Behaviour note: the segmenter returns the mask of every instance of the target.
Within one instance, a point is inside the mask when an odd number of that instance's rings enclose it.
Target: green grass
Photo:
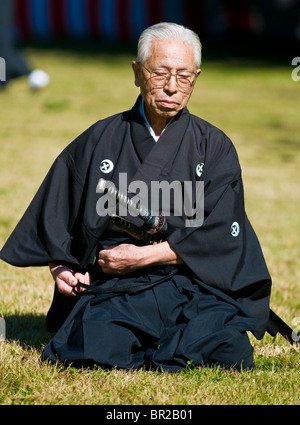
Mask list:
[[[250,335],[255,351],[256,370],[238,373],[218,368],[191,369],[177,374],[167,374],[162,372],[106,370],[78,370],[40,362],[42,347],[51,339],[45,328],[45,317],[52,298],[53,285],[47,268],[34,268],[18,269],[1,262],[0,316],[5,318],[7,329],[7,340],[0,343],[0,405],[33,404],[52,405],[57,404],[84,405],[101,404],[162,405],[275,404],[286,405],[299,404],[299,384],[300,380],[299,347],[293,347],[279,335],[273,340],[268,334],[262,341],[257,341]],[[204,61],[203,69],[189,106],[190,111],[222,128],[233,141],[238,151],[243,170],[247,212],[260,240],[273,280],[271,307],[289,324],[300,315],[299,283],[300,279],[300,172],[300,137],[299,104],[300,84],[291,79],[290,59],[284,67],[274,67],[249,61]],[[25,78],[15,81],[4,91],[0,92],[1,118],[0,135],[0,246],[2,246],[32,198],[51,164],[62,149],[80,133],[97,120],[131,107],[139,92],[134,85],[130,54],[80,54],[56,50],[41,50],[29,49],[27,53],[34,66],[48,71],[52,81],[48,88],[35,93],[29,92]]]

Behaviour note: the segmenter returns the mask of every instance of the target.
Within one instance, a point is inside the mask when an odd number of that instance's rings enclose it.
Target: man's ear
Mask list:
[[[132,67],[134,72],[135,80],[134,79],[136,87],[140,87],[141,86],[140,77],[140,66],[136,61],[132,61]]]

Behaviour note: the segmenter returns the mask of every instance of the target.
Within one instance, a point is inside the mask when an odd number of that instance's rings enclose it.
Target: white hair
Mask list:
[[[193,31],[181,25],[174,23],[162,22],[149,27],[143,31],[139,39],[138,43],[138,47],[137,62],[144,63],[151,53],[151,44],[156,40],[165,40],[180,41],[188,44],[192,46],[194,50],[195,58],[195,62],[198,69],[201,64],[201,52],[202,48],[200,40],[197,34]]]

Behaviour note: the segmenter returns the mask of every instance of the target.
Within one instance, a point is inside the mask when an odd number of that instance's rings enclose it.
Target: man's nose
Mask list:
[[[167,81],[166,82],[164,89],[165,87],[165,91],[166,90],[171,93],[176,93],[178,90],[177,78],[176,74],[171,73],[171,74]]]

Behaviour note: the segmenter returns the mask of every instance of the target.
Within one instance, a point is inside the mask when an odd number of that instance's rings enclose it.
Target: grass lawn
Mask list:
[[[6,321],[6,342],[0,342],[0,405],[20,404],[51,405],[57,404],[84,405],[100,404],[109,405],[217,405],[221,404],[256,405],[299,405],[300,364],[299,359],[299,347],[292,346],[279,335],[274,339],[268,335],[258,342],[250,335],[255,351],[256,370],[238,373],[217,367],[189,370],[176,374],[157,372],[135,371],[78,370],[40,362],[41,349],[52,337],[46,332],[44,320],[52,299],[53,285],[47,268],[34,268],[18,269],[1,262],[0,315]],[[273,280],[271,307],[293,328],[300,324],[300,172],[300,125],[299,114],[300,84],[291,79],[291,57],[284,66],[272,66],[252,61],[231,60],[223,61],[204,60],[203,69],[189,105],[190,111],[220,127],[233,141],[238,151],[243,171],[248,216],[259,237]],[[0,134],[0,246],[2,246],[28,205],[53,161],[64,147],[95,121],[117,112],[131,108],[138,94],[138,89],[134,86],[131,65],[132,56],[128,54],[84,54],[60,50],[40,50],[31,48],[26,51],[32,64],[50,73],[51,85],[40,92],[29,92],[25,78],[15,81],[4,91],[0,92],[1,117]]]

